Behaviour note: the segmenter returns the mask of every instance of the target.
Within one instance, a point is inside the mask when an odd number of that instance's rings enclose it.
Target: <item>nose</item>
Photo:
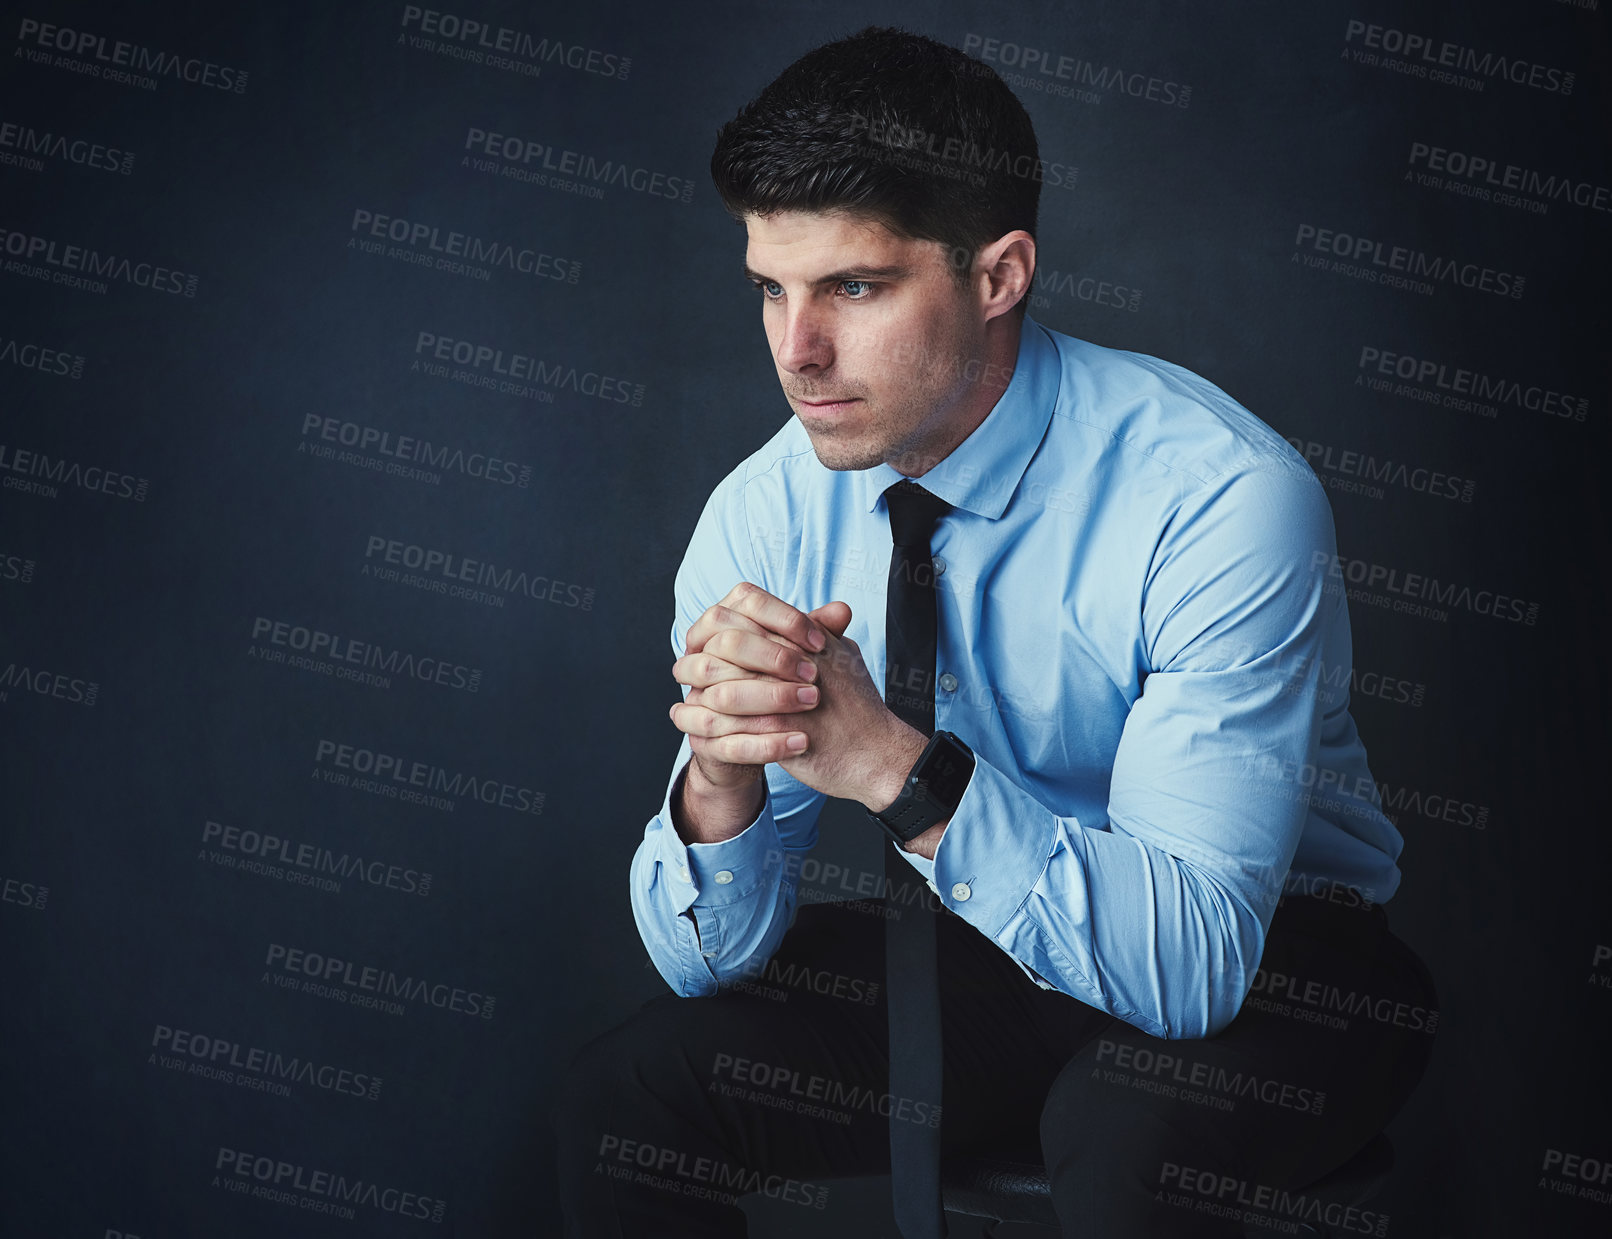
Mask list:
[[[779,367],[797,373],[827,369],[833,362],[834,352],[829,326],[824,315],[813,306],[791,303],[783,307],[781,329],[776,343],[775,357]]]

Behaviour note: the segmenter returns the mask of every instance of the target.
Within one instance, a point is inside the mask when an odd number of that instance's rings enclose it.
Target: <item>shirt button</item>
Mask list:
[[[951,672],[941,673],[938,680],[939,687],[946,692],[952,692],[957,688],[958,682],[957,678]]]
[[[683,881],[687,882],[691,882],[691,877],[689,869],[685,866],[680,866],[678,870],[679,874]]]
[[[926,882],[930,890],[938,897],[939,892],[932,878],[927,878]]]
[[[951,889],[951,895],[953,899],[959,902],[966,902],[971,896],[971,891],[970,886],[966,883],[960,882],[953,885]]]
[[[936,556],[932,558],[933,569],[936,576],[944,575],[947,567],[946,561],[941,556]]]
[[[726,885],[733,881],[733,875],[731,871],[725,869],[717,871],[714,875],[714,881],[720,885]]]

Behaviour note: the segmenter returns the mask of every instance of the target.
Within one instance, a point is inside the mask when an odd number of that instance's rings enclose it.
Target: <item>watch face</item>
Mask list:
[[[948,733],[937,733],[937,741],[924,764],[920,787],[927,800],[953,809],[961,799],[973,772],[974,760],[971,751]]]

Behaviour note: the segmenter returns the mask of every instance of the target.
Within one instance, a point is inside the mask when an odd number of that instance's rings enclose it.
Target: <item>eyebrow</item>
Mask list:
[[[848,268],[828,274],[811,282],[813,287],[830,286],[846,280],[879,280],[902,279],[912,276],[912,269],[904,265],[864,266]],[[774,282],[772,278],[754,270],[747,263],[744,268],[746,278],[753,282]]]

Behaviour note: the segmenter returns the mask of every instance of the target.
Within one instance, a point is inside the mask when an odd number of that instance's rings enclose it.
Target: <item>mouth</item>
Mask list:
[[[798,401],[802,408],[811,410],[812,414],[822,416],[833,416],[844,412],[859,402],[860,398],[849,398],[841,400],[811,401],[802,399]]]

